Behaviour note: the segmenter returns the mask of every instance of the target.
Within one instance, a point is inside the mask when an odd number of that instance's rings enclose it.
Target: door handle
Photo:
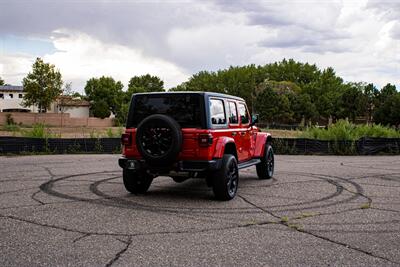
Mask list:
[[[232,132],[232,134],[231,132],[232,136],[236,136],[237,134],[237,132]]]

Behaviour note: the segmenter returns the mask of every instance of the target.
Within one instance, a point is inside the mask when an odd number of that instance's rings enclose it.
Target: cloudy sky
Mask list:
[[[64,82],[72,82],[73,90],[82,91],[87,79],[104,75],[111,76],[127,84],[131,76],[149,73],[161,77],[168,88],[179,84],[198,71],[223,69],[231,65],[264,64],[288,58],[316,64],[322,69],[331,66],[347,81],[358,81],[373,82],[379,87],[389,82],[400,88],[400,0],[384,1],[359,0],[325,1],[242,1],[236,0],[171,1],[79,0],[0,0],[0,76],[8,83],[18,85],[29,71],[36,57],[42,57],[45,61],[56,65],[62,73]]]

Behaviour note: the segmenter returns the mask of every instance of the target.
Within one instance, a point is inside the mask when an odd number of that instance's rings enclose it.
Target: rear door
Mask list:
[[[228,118],[229,124],[229,132],[226,132],[234,139],[238,155],[238,160],[241,161],[243,160],[241,155],[239,151],[241,150],[242,144],[242,139],[240,133],[240,126],[236,100],[228,100],[227,103]]]
[[[239,157],[239,161],[243,161],[250,160],[252,155],[251,150],[252,146],[251,142],[252,134],[250,123],[250,117],[246,104],[243,102],[238,102],[238,110],[240,121],[240,127],[238,133],[240,136],[240,143],[241,145],[239,151],[238,149]]]

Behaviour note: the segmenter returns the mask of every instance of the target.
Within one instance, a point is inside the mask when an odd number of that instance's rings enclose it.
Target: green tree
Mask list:
[[[378,107],[384,103],[387,99],[397,94],[396,86],[389,83],[383,87],[379,93],[378,97],[377,106]]]
[[[300,86],[311,82],[316,80],[320,76],[320,71],[316,65],[311,65],[307,63],[296,62],[292,59],[287,60],[283,59],[282,61],[269,64],[262,67],[266,75],[269,80],[282,81],[290,81],[295,83]]]
[[[4,85],[4,81],[0,76],[0,86]]]
[[[367,104],[366,98],[363,95],[363,87],[358,84],[352,84],[348,86],[348,87],[341,96],[339,103],[339,118],[350,118],[354,122],[356,117],[359,116],[364,115],[366,110]]]
[[[94,117],[102,118],[103,119],[110,116],[111,114],[108,104],[105,100],[101,99],[99,99],[92,103],[92,112]]]
[[[131,95],[135,93],[150,92],[160,92],[165,91],[164,88],[164,83],[159,77],[150,75],[151,74],[147,74],[145,75],[132,77],[129,82],[127,91],[128,99],[130,99]]]
[[[262,121],[273,123],[286,123],[291,121],[293,117],[293,112],[290,106],[290,95],[286,94],[280,94],[273,89],[270,82],[265,82],[258,85],[257,88],[258,93],[256,97],[257,101],[254,103],[254,107],[257,113],[259,113]]]
[[[91,108],[94,115],[101,113],[102,117],[105,112],[93,112],[97,110],[103,111],[105,102],[108,110],[113,113],[117,116],[121,111],[121,106],[124,100],[124,94],[122,90],[123,86],[121,82],[119,81],[116,82],[112,77],[107,77],[103,76],[99,78],[92,78],[87,81],[85,88],[85,93],[88,99],[91,103]],[[101,107],[97,107],[98,104]]]
[[[372,121],[372,117],[373,111],[375,107],[379,103],[377,103],[379,95],[379,92],[375,86],[371,83],[364,87],[364,91],[363,92],[366,103],[366,107],[367,117],[368,122],[370,122]]]
[[[23,85],[25,93],[23,100],[23,105],[26,106],[37,105],[39,112],[46,112],[50,105],[60,94],[62,90],[62,84],[63,84],[61,75],[59,71],[55,70],[55,66],[48,63],[44,63],[41,58],[37,58],[35,62],[32,67],[32,71],[23,79]]]
[[[291,105],[291,109],[293,112],[295,121],[300,122],[303,118],[306,120],[313,120],[317,118],[318,117],[318,113],[317,109],[315,105],[312,101],[310,95],[306,94],[302,94],[298,95],[293,94],[290,99]]]
[[[400,126],[400,93],[395,93],[397,94],[392,95],[386,99],[386,100],[379,108],[378,107],[374,113],[374,119],[376,123],[384,124],[385,125],[389,125]]]

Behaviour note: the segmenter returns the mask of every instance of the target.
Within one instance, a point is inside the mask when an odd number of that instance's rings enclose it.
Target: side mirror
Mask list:
[[[257,122],[258,124],[259,118],[259,114],[253,114],[252,116],[252,120],[251,124],[252,126],[256,124]]]

